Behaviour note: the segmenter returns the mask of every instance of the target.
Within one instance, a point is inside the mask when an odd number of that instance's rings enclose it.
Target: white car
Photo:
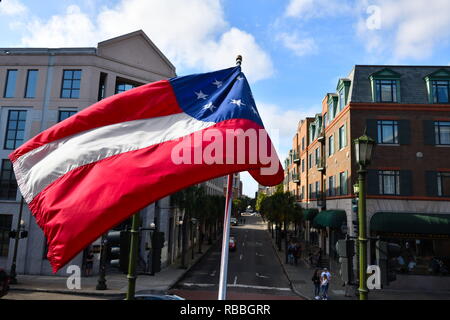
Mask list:
[[[236,226],[238,223],[237,219],[232,217],[231,219],[230,217],[230,221],[231,225]]]

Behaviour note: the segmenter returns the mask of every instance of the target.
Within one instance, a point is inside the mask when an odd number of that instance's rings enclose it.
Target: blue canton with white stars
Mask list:
[[[263,124],[258,112],[256,106],[249,84],[245,76],[241,71],[240,66],[235,67],[208,73],[198,74],[174,78],[169,80],[174,90],[177,101],[182,110],[187,114],[201,121],[218,123],[225,120],[234,119],[246,119],[251,120],[263,127]]]

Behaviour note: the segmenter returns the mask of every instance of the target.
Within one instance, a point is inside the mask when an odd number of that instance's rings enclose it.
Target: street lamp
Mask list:
[[[10,283],[13,284],[17,284],[17,280],[16,275],[17,277],[16,268],[16,264],[18,249],[19,241],[21,238],[25,238],[27,235],[27,231],[25,231],[25,223],[22,219],[23,208],[24,204],[24,199],[25,198],[21,197],[18,220],[17,221],[17,226],[16,230],[12,230],[9,237],[13,237],[15,239],[14,248],[13,258],[10,273]]]
[[[372,157],[374,147],[377,142],[365,134],[364,135],[354,140],[356,161],[359,165],[358,176],[358,193],[359,198],[358,209],[359,231],[358,235],[359,251],[359,292],[360,300],[367,300],[368,296],[367,279],[366,268],[367,270],[367,247],[366,224],[366,193],[365,188],[366,172],[367,174],[366,167],[370,164]]]

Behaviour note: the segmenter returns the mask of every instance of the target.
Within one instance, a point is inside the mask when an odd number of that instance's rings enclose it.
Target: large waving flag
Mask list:
[[[248,171],[262,185],[276,185],[283,180],[283,170],[257,110],[249,85],[239,66],[214,72],[174,78],[145,85],[105,99],[44,131],[10,154],[20,191],[48,240],[48,258],[55,272],[101,235],[139,210],[159,199],[191,185],[235,172]]]

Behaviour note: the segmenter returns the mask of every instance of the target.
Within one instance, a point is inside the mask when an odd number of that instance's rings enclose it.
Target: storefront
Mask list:
[[[324,251],[328,255],[332,258],[337,258],[335,244],[338,240],[346,238],[345,237],[343,226],[346,225],[347,217],[345,210],[325,210],[318,213],[315,217],[312,223],[312,226],[317,229],[320,229],[319,245]]]
[[[379,237],[380,239],[399,244],[402,248],[401,258],[399,258],[399,271],[412,274],[446,274],[450,268],[450,214],[429,214],[386,212],[378,212],[373,215],[370,222],[370,231],[372,237]],[[375,250],[371,250],[371,259],[375,262]]]

